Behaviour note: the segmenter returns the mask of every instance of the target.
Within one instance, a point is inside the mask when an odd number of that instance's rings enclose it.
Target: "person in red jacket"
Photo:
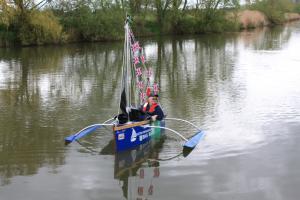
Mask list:
[[[146,113],[151,116],[152,121],[161,120],[164,118],[164,114],[159,104],[158,103],[158,95],[150,94],[147,101],[142,107],[142,111]]]

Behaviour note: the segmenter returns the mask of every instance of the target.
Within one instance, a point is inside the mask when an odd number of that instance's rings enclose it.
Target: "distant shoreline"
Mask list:
[[[50,27],[44,22],[36,27],[30,23],[25,27],[25,31],[19,33],[11,31],[5,31],[4,29],[0,29],[0,48],[32,46],[57,45],[86,42],[100,42],[119,41],[123,39],[123,25],[124,17],[120,14],[115,18],[115,13],[111,13],[111,16],[101,15],[99,19],[103,21],[99,22],[95,21],[98,16],[92,13],[93,21],[84,20],[80,22],[75,20],[77,29],[73,27],[69,28],[66,28],[66,24],[61,24],[61,20],[51,12],[40,12],[32,14],[35,17],[39,17],[48,16]],[[192,11],[186,12],[185,16],[177,17],[177,22],[175,24],[169,16],[160,28],[156,18],[151,13],[146,15],[142,18],[138,17],[134,19],[133,28],[138,37],[143,37],[163,35],[186,35],[184,34],[194,35],[215,33],[238,32],[248,29],[253,29],[266,26],[272,26],[298,20],[300,20],[300,14],[296,13],[288,13],[282,14],[280,20],[274,24],[262,11],[245,9],[245,10],[224,11],[220,16],[218,21],[218,16],[210,22],[193,15]],[[89,23],[96,23],[96,25],[89,25]],[[82,27],[80,23],[87,27]],[[35,31],[30,31],[32,29]]]
[[[265,14],[259,11],[251,10],[245,10],[238,12],[238,20],[241,25],[241,29],[258,28],[256,27],[268,26],[272,25],[272,24],[268,19]],[[294,21],[300,20],[300,14],[296,13],[285,13],[284,18],[284,23]]]

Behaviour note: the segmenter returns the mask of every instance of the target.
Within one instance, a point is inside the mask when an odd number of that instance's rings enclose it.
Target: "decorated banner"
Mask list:
[[[133,33],[131,29],[129,29],[129,38],[131,50],[132,61],[135,74],[136,78],[136,90],[138,91],[140,104],[146,103],[145,102],[148,96],[152,93],[152,92],[157,95],[159,91],[159,87],[157,83],[155,83],[151,85],[150,82],[152,79],[153,72],[151,68],[146,66],[146,61],[145,56],[143,52],[143,50],[140,46],[139,42],[135,40]]]

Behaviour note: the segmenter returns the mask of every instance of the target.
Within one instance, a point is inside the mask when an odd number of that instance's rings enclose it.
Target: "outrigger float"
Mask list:
[[[101,127],[105,127],[107,126],[112,127],[114,134],[115,148],[117,152],[123,151],[135,148],[151,140],[151,138],[159,138],[166,132],[175,134],[185,141],[183,145],[184,149],[193,149],[204,136],[204,132],[194,124],[184,119],[172,118],[165,118],[162,120],[151,121],[147,114],[134,107],[137,105],[141,105],[145,103],[147,95],[151,90],[154,94],[158,94],[158,85],[155,83],[151,85],[152,77],[152,70],[145,65],[145,59],[143,49],[139,46],[139,42],[135,40],[133,33],[130,27],[130,18],[128,15],[125,24],[125,36],[123,62],[122,70],[123,74],[122,81],[122,88],[120,98],[120,104],[118,114],[115,118],[110,119],[100,124],[93,124],[84,128],[76,133],[65,138],[65,143],[68,144],[81,138],[91,133]],[[177,121],[181,123],[186,123],[194,127],[197,131],[192,137],[188,139],[178,132],[165,126],[165,121],[169,120]]]

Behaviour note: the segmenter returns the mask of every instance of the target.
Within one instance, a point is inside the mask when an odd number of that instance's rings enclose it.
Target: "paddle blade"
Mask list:
[[[101,125],[97,124],[93,125],[87,127],[75,134],[69,136],[65,138],[65,144],[68,144],[83,137],[92,132],[101,127]]]
[[[195,148],[195,147],[204,136],[204,132],[202,131],[201,131],[197,133],[186,142],[183,146],[185,148],[191,148],[191,149]]]

